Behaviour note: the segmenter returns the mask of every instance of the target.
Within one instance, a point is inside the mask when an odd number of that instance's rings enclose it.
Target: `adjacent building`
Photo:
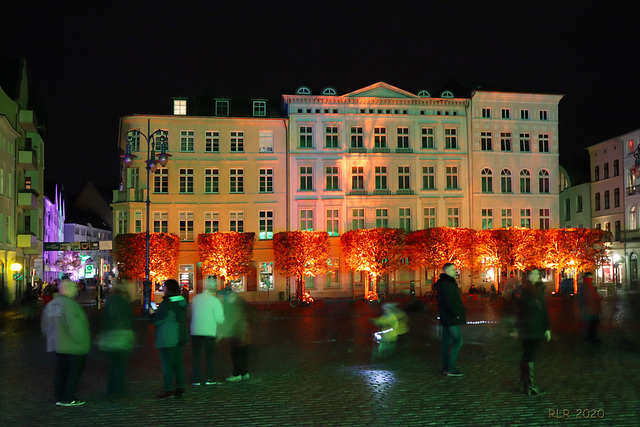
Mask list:
[[[0,70],[0,287],[2,291],[0,302],[12,303],[20,300],[25,291],[31,284],[35,276],[35,261],[42,253],[43,231],[44,150],[43,127],[39,125],[28,83],[26,62],[25,58],[3,58]]]

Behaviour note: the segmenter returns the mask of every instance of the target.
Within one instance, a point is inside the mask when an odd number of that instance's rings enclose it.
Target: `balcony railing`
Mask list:
[[[396,194],[399,195],[411,195],[415,194],[413,190],[411,189],[399,189]]]
[[[349,191],[348,195],[367,195],[367,191],[363,189],[354,189]]]
[[[349,153],[366,153],[367,151],[367,149],[365,148],[356,148],[353,147],[349,148]]]
[[[378,148],[373,148],[372,151],[374,153],[390,153],[390,149],[388,148],[384,148],[376,147]]]
[[[620,233],[619,241],[622,242],[640,242],[640,230],[621,230]]]
[[[634,185],[636,186],[631,186],[627,187],[627,195],[631,195],[640,194],[640,185]]]

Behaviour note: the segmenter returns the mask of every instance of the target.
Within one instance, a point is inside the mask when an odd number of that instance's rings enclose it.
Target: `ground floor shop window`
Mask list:
[[[326,288],[340,288],[339,279],[339,258],[330,258],[327,260],[328,268],[326,276],[327,277],[326,282]]]
[[[274,286],[273,281],[274,280],[273,273],[273,262],[259,262],[259,290],[262,291],[273,290]]]
[[[179,283],[182,288],[187,287],[191,293],[194,291],[194,264],[183,264],[179,266]]]

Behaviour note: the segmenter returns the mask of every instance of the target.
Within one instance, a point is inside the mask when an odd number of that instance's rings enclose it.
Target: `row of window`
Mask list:
[[[502,108],[500,116],[496,116],[495,118],[508,119],[512,119],[511,108]],[[482,118],[494,118],[493,110],[489,107],[482,107],[481,112]],[[549,110],[539,110],[538,115],[538,119],[541,121],[549,121]],[[520,109],[520,120],[530,120],[531,118],[529,109]]]
[[[494,228],[494,209],[491,208],[481,209],[482,229],[490,229]],[[510,227],[514,226],[512,209],[508,208],[500,209],[500,227]],[[532,209],[524,208],[520,210],[520,222],[519,226],[525,228],[531,228],[532,224]],[[550,229],[550,209],[539,209],[539,229]]]
[[[385,207],[367,208],[360,207],[348,209],[348,221],[351,230],[370,228],[399,228],[410,231],[416,228],[413,209],[409,207],[398,208],[397,216],[390,217],[391,210]],[[274,214],[272,210],[259,210],[258,233],[259,239],[273,239]],[[194,241],[194,212],[179,212],[179,236],[182,241]],[[331,236],[338,236],[341,232],[341,216],[340,209],[326,208],[324,230]],[[316,221],[315,209],[303,208],[299,210],[298,222],[299,230],[308,231],[321,230]],[[204,233],[221,232],[219,212],[207,211],[204,215],[201,229]],[[169,232],[169,213],[155,211],[152,215],[152,232]],[[245,232],[244,211],[231,211],[228,215],[228,231]],[[440,224],[436,215],[437,207],[423,207],[422,228],[434,228]],[[444,223],[449,227],[460,227],[461,208],[454,206],[446,209],[447,214]],[[512,227],[514,223],[513,208],[502,208],[500,212],[500,227]],[[482,229],[494,229],[494,208],[482,209]],[[532,228],[532,208],[520,208],[519,227]],[[117,211],[117,229],[119,234],[129,233],[127,211]],[[539,209],[539,229],[550,229],[550,209]],[[136,234],[142,232],[143,222],[143,211],[134,211],[133,230]]]
[[[374,127],[372,138],[372,151],[385,152],[391,148],[386,127]],[[229,136],[225,143],[231,153],[245,153],[245,138],[244,131],[230,131]],[[221,146],[220,130],[205,130],[204,135],[204,152],[219,153]],[[420,149],[433,150],[438,148],[435,127],[421,127]],[[196,152],[196,136],[194,130],[181,130],[179,152],[191,153]],[[324,148],[335,149],[340,148],[339,126],[330,125],[324,127]],[[312,126],[299,126],[299,149],[315,149],[314,131]],[[364,126],[351,126],[350,131],[350,149],[366,150],[365,142]],[[395,149],[408,151],[412,149],[409,127],[397,127],[395,135],[396,140]],[[259,152],[274,152],[274,142],[273,131],[259,131]],[[457,128],[448,127],[444,129],[444,149],[459,149]],[[511,132],[500,132],[500,152],[514,152]],[[485,130],[481,135],[481,150],[486,151],[494,151],[493,133]],[[540,133],[538,137],[538,153],[550,153],[550,137],[548,133]],[[532,152],[530,133],[519,133],[519,152]],[[129,139],[130,152],[141,152],[140,137],[138,133],[132,132]],[[162,130],[156,135],[168,137],[168,131]],[[614,162],[614,171],[618,170],[617,161]],[[605,164],[606,174],[608,178],[608,164]]]
[[[220,116],[224,117],[229,116],[229,100],[217,99],[214,102],[214,108],[215,116]],[[266,117],[266,100],[254,100],[252,103],[252,111],[254,117]],[[176,99],[174,102],[174,115],[187,115],[187,100],[181,99]]]
[[[493,174],[491,169],[486,168],[481,171],[481,177],[482,193],[494,193],[493,182]],[[512,171],[506,168],[501,171],[500,177],[501,189],[501,193],[513,193]],[[544,169],[539,171],[538,176],[538,192],[542,194],[550,194],[550,174],[548,170]],[[528,194],[532,193],[531,174],[529,170],[525,169],[520,171],[520,193]]]
[[[512,134],[509,132],[500,132],[500,151],[505,152],[513,152],[512,139]],[[481,132],[481,151],[494,151],[493,134],[489,131]],[[519,133],[519,152],[532,152],[531,141],[531,137],[530,133]],[[550,136],[546,133],[538,134],[538,152],[543,153],[550,153]]]
[[[205,194],[220,194],[220,177],[218,168],[204,168],[204,176],[203,189]],[[241,194],[245,192],[244,169],[240,168],[231,168],[229,171],[229,194]],[[194,168],[179,168],[179,194],[194,194]],[[154,172],[153,185],[153,192],[157,194],[169,194],[169,170],[164,168],[159,168]],[[273,189],[274,175],[273,168],[261,168],[259,171],[259,193],[274,193],[274,187]],[[128,170],[128,184],[129,188],[137,188],[139,181],[139,170],[134,168]]]
[[[609,164],[608,162],[603,164],[603,179],[608,179],[610,175]],[[619,167],[619,160],[613,160],[613,176],[619,176],[620,172]],[[594,168],[594,181],[600,181],[600,165],[596,165]]]
[[[372,136],[367,135],[367,140],[372,140],[374,152],[390,149],[388,136],[386,127],[374,127]],[[340,142],[339,126],[335,125],[328,125],[324,127],[324,148],[340,148]],[[363,126],[351,126],[349,136],[350,143],[349,148],[354,149],[365,149],[365,135]],[[299,143],[298,148],[315,148],[314,131],[312,126],[304,125],[299,127]],[[435,127],[421,127],[421,148],[426,149],[436,149],[436,136]],[[409,127],[397,127],[395,135],[396,139],[396,148],[402,150],[407,150],[411,149]],[[458,130],[454,127],[444,127],[444,149],[459,149],[458,140]]]
[[[219,153],[221,142],[220,131],[216,130],[206,130],[204,133],[204,152],[213,153]],[[243,153],[245,150],[245,138],[244,131],[230,131],[226,142],[229,148],[229,152]],[[196,152],[196,136],[194,130],[180,130],[180,152],[191,153]],[[274,152],[274,143],[273,131],[259,131],[259,152]],[[130,134],[128,139],[129,147],[131,152],[139,152],[141,148],[140,143],[140,135],[133,130]],[[155,134],[159,137],[168,137],[168,130],[162,130]]]
[[[601,193],[596,191],[594,199],[595,204],[594,209],[596,211],[601,211]],[[620,207],[620,189],[615,187],[613,196],[614,202],[614,207]],[[604,209],[610,209],[610,190],[606,190],[603,197],[604,203]]]
[[[396,109],[359,109],[349,108],[345,110],[341,110],[333,108],[322,108],[324,109],[316,108],[315,109],[309,108],[297,108],[297,114],[340,114],[338,113],[346,114],[354,114],[359,112],[360,114],[397,115],[402,115],[417,114],[418,110]],[[423,110],[419,110],[419,114],[423,116],[428,115],[434,115],[457,116],[459,111],[453,110]]]
[[[324,191],[342,191],[339,166],[324,166]],[[220,194],[220,174],[218,168],[204,168],[204,194]],[[229,173],[229,194],[243,194],[245,189],[244,168],[230,168]],[[389,168],[381,165],[373,167],[374,191],[390,191]],[[299,166],[299,191],[316,191],[315,185],[314,166]],[[179,194],[194,194],[194,168],[179,168]],[[153,192],[159,194],[169,194],[169,169],[161,168],[154,171]],[[274,168],[259,168],[259,193],[274,193]],[[365,166],[352,166],[350,191],[366,191]],[[422,190],[437,190],[437,182],[436,167],[432,165],[422,166]],[[397,191],[412,191],[411,170],[409,166],[397,166]],[[459,166],[445,166],[445,190],[459,190]],[[501,193],[514,193],[512,171],[506,168],[500,172]],[[486,168],[481,171],[481,185],[483,193],[494,193],[492,169]],[[542,194],[550,194],[550,172],[544,169],[538,172],[538,192]],[[527,194],[532,193],[531,174],[529,170],[524,169],[520,171],[520,193]],[[133,168],[128,170],[128,186],[136,189],[139,181],[139,169]],[[617,196],[619,200],[619,190],[616,188]],[[604,197],[608,198],[608,190]]]

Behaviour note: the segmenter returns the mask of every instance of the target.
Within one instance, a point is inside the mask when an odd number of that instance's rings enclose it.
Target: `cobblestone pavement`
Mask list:
[[[583,343],[575,299],[548,297],[553,327],[553,341],[542,345],[536,367],[538,385],[549,393],[541,397],[529,397],[518,394],[520,344],[508,335],[508,319],[502,316],[501,302],[465,301],[470,324],[463,327],[464,344],[458,362],[464,378],[447,378],[440,373],[439,350],[433,304],[426,304],[426,311],[409,311],[411,332],[392,359],[371,363],[373,325],[367,320],[379,313],[380,307],[362,302],[319,302],[315,307],[292,309],[282,303],[256,306],[259,320],[253,327],[254,339],[250,356],[251,381],[203,387],[187,386],[187,397],[159,402],[153,398],[163,390],[159,356],[153,345],[153,327],[142,317],[135,323],[140,343],[130,358],[128,379],[129,395],[125,401],[111,402],[102,398],[105,381],[104,360],[96,348],[89,353],[78,396],[88,401],[85,406],[72,408],[55,407],[52,400],[54,357],[46,352],[39,328],[39,318],[25,320],[12,311],[0,316],[0,426],[82,426],[91,425],[164,426],[168,425],[273,426],[484,426],[581,425],[640,426],[640,293],[622,293],[604,300],[600,346]],[[228,349],[224,341],[218,347],[217,374],[219,381],[231,373]],[[94,335],[101,313],[92,305],[86,304]],[[185,348],[186,379],[190,383],[190,345]]]

